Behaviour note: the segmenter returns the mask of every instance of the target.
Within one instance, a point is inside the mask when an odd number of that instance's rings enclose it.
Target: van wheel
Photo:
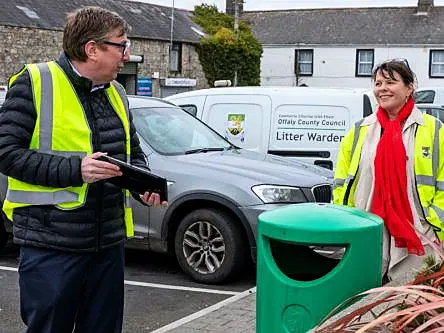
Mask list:
[[[245,247],[247,243],[242,242],[242,233],[235,220],[230,216],[224,212],[216,209],[199,209],[188,214],[180,223],[175,236],[175,253],[182,270],[194,280],[200,283],[209,284],[217,284],[235,276],[244,267],[245,259]]]

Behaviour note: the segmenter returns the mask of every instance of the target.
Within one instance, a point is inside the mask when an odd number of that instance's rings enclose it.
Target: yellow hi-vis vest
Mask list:
[[[29,148],[38,152],[64,156],[78,156],[82,158],[93,152],[92,135],[83,107],[79,100],[73,87],[63,71],[55,61],[38,64],[28,64],[17,74],[11,77],[9,81],[9,87],[23,71],[28,70],[32,83],[34,104],[37,115],[36,123]],[[65,210],[75,209],[84,206],[89,185],[85,183],[79,187],[56,188],[30,184],[8,176],[8,187],[6,197],[3,206],[3,210],[8,218],[12,220],[14,208],[36,205],[54,205],[60,209]],[[130,162],[130,147],[129,112],[124,89],[116,82],[112,82],[106,93],[110,102],[123,124],[126,137],[126,160]],[[134,232],[132,213],[130,205],[130,192],[124,189],[124,205],[126,232],[127,237],[133,236]]]
[[[424,125],[418,124],[415,137],[414,150],[414,168],[416,187],[425,218],[432,226],[437,235],[440,240],[444,240],[444,128],[439,120],[427,114],[423,114],[424,120]],[[354,206],[354,196],[357,182],[356,177],[358,170],[362,149],[368,128],[367,126],[362,125],[363,119],[355,124],[355,127],[346,135],[342,141],[335,172],[333,196],[335,204]]]

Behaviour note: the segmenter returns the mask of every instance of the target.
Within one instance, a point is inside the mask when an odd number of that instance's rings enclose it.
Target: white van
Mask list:
[[[166,99],[180,106],[206,123],[234,144],[240,147],[260,152],[273,154],[291,158],[306,159],[317,165],[333,169],[341,140],[355,122],[372,113],[372,105],[369,97],[360,89],[296,87],[231,87],[227,88],[215,88],[192,91],[169,96]]]

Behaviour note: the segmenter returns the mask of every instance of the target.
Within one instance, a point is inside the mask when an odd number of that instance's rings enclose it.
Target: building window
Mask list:
[[[374,64],[374,50],[370,49],[357,49],[356,52],[356,69],[355,76],[360,77],[369,77],[372,75],[372,71]]]
[[[179,43],[174,43],[171,45],[170,43],[169,62],[169,71],[172,72],[181,72],[182,60],[182,45]]]
[[[295,50],[295,74],[298,76],[312,76],[313,74],[313,50],[311,49],[298,49],[300,50]]]
[[[429,72],[429,76],[432,78],[443,78],[444,76],[444,50],[430,50],[430,57]]]

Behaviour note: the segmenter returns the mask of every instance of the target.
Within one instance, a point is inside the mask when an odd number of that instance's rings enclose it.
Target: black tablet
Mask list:
[[[105,180],[119,187],[124,188],[137,193],[142,194],[146,192],[154,192],[159,193],[161,201],[168,201],[168,196],[167,183],[166,179],[152,173],[146,169],[132,165],[112,157],[105,155],[103,155],[97,159],[100,160],[105,161],[119,166],[122,173],[122,176],[113,177]]]

